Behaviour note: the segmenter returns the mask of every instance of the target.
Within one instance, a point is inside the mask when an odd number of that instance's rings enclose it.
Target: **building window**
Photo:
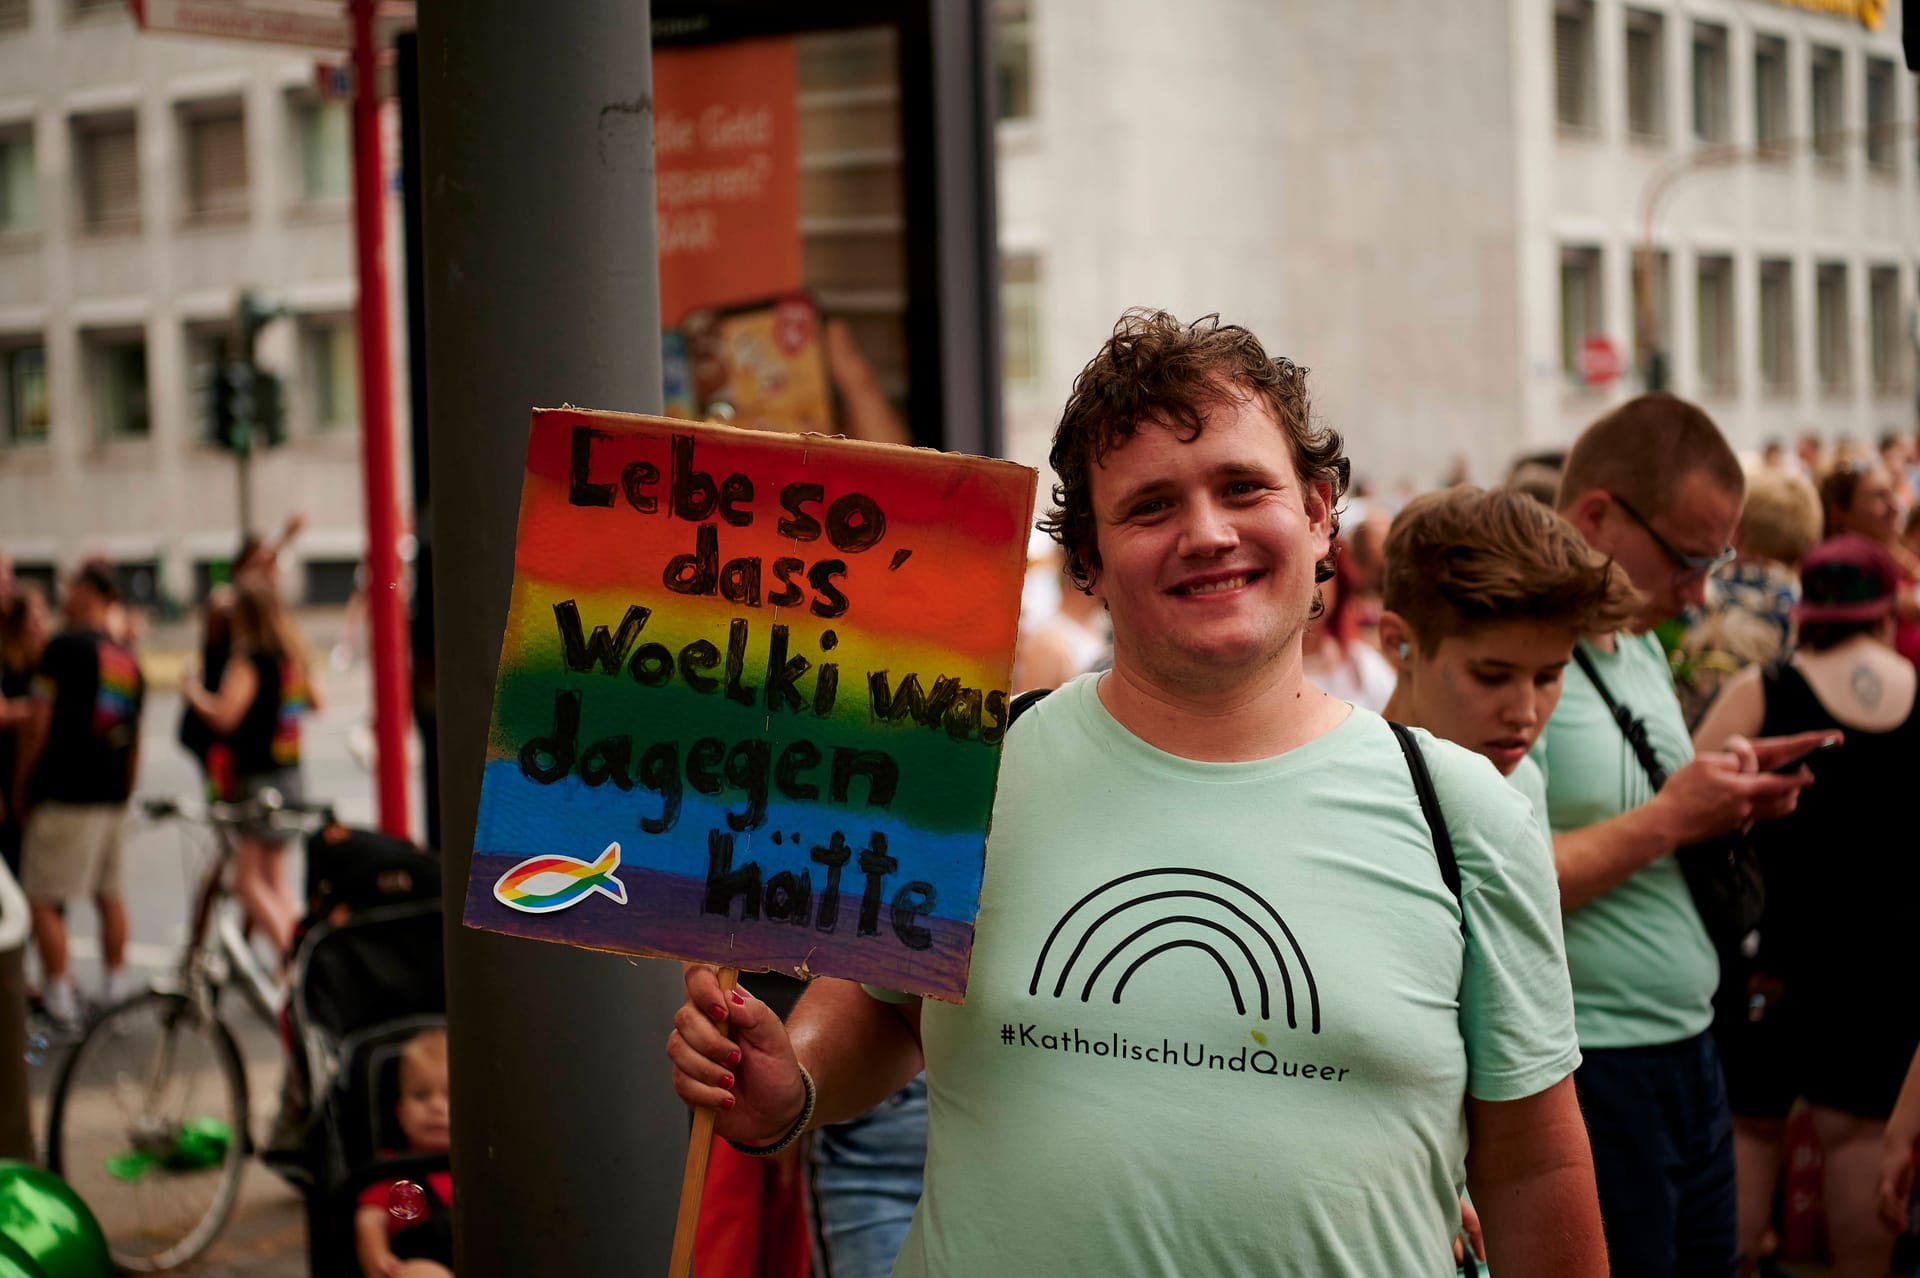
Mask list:
[[[1635,350],[1650,352],[1665,350],[1671,310],[1670,259],[1667,251],[1661,250],[1653,253],[1647,277],[1644,286],[1648,291],[1647,305],[1644,309],[1636,304],[1634,319]],[[1638,249],[1634,257],[1635,272],[1641,271]],[[1652,328],[1644,327],[1650,319]]]
[[[1896,75],[1893,63],[1885,59],[1873,58],[1868,60],[1866,74],[1866,147],[1868,168],[1883,172],[1892,172],[1895,166],[1896,144]]]
[[[1691,75],[1693,132],[1697,141],[1706,144],[1724,144],[1729,138],[1730,102],[1730,82],[1728,72],[1728,44],[1726,28],[1715,24],[1694,23],[1692,39]]]
[[[100,232],[122,231],[137,228],[140,221],[140,188],[137,137],[135,117],[130,113],[109,116],[85,118],[75,121],[74,138],[76,150],[80,222],[85,229]]]
[[[322,430],[352,425],[359,420],[358,361],[356,329],[351,317],[307,321],[303,335],[305,381],[310,390],[311,422]]]
[[[306,559],[302,565],[304,583],[303,602],[309,605],[324,605],[337,606],[347,604],[356,592],[360,561],[352,558]]]
[[[1840,134],[1845,126],[1844,59],[1839,49],[1816,46],[1810,51],[1810,91],[1811,125],[1815,155],[1822,164],[1837,166],[1844,164],[1845,140]]]
[[[1758,294],[1758,357],[1760,381],[1763,389],[1776,392],[1790,391],[1794,383],[1793,369],[1794,353],[1792,279],[1792,264],[1785,260],[1764,260],[1759,265]]]
[[[1560,281],[1561,348],[1563,371],[1570,380],[1580,381],[1580,354],[1583,343],[1589,336],[1600,333],[1603,318],[1600,249],[1591,247],[1568,247],[1561,250]]]
[[[222,355],[226,346],[229,324],[190,324],[184,331],[187,378],[193,404],[192,419],[199,439],[208,443],[218,443],[215,416],[215,389]]]
[[[1901,391],[1905,375],[1904,346],[1901,332],[1898,270],[1890,266],[1872,267],[1869,274],[1869,311],[1871,354],[1871,373],[1875,390],[1882,395]]]
[[[0,128],[0,233],[29,231],[38,225],[38,193],[32,130],[30,122]]]
[[[1847,269],[1844,263],[1822,263],[1816,269],[1816,361],[1819,384],[1824,392],[1844,392],[1850,381],[1849,333],[1847,288]]]
[[[311,203],[345,201],[350,191],[350,116],[346,102],[318,98],[310,94],[300,93],[289,97],[289,115],[293,124],[295,147],[300,166],[298,178],[301,200]]]
[[[27,26],[30,21],[30,0],[0,0],[0,30],[15,30]]]
[[[127,439],[144,439],[150,434],[146,344],[142,334],[91,336],[86,339],[88,370],[87,384],[93,399],[92,407],[97,438],[103,442]]]
[[[1026,0],[996,0],[993,7],[994,25],[994,50],[998,120],[1024,120],[1032,117],[1032,42],[1029,6]]]
[[[36,339],[0,347],[0,378],[4,378],[4,421],[5,442],[10,445],[42,443],[46,440],[50,421],[44,346]]]
[[[1555,9],[1554,26],[1557,120],[1562,129],[1588,131],[1595,126],[1593,12],[1591,0],[1560,0]]]
[[[1732,261],[1726,256],[1701,256],[1696,262],[1696,343],[1699,379],[1703,391],[1721,393],[1732,391],[1734,384],[1734,313]]]
[[[194,220],[223,220],[246,214],[248,203],[248,172],[243,105],[238,100],[181,107],[180,115],[185,167],[186,216]]]
[[[1039,265],[1036,255],[1012,252],[1002,257],[1000,291],[1002,375],[1005,382],[1012,384],[1032,383],[1040,376],[1039,345]]]
[[[155,559],[121,561],[115,564],[118,581],[123,600],[134,607],[149,608],[156,606],[160,601],[161,564]]]
[[[1777,146],[1785,140],[1789,131],[1789,99],[1787,73],[1787,50],[1785,41],[1777,37],[1758,36],[1754,41],[1754,121],[1756,146],[1763,148]]]
[[[1666,132],[1664,81],[1664,19],[1660,14],[1630,9],[1626,17],[1626,99],[1629,136],[1642,140],[1660,140]]]

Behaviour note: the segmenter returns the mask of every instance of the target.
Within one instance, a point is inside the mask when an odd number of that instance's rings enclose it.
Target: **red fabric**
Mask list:
[[[807,1220],[805,1182],[797,1144],[781,1157],[755,1157],[741,1154],[717,1137],[711,1153],[695,1235],[694,1271],[698,1278],[806,1278],[810,1268],[810,1239]]]
[[[357,1206],[379,1208],[386,1211],[389,1207],[389,1198],[392,1188],[401,1182],[397,1179],[374,1183],[362,1190],[357,1200]],[[450,1170],[428,1173],[428,1183],[441,1202],[451,1206],[453,1193]],[[386,1222],[390,1237],[417,1222],[396,1217],[389,1212]]]
[[[1823,1152],[1814,1133],[1810,1116],[1802,1109],[1787,1118],[1784,1141],[1785,1209],[1780,1254],[1784,1260],[1823,1262],[1827,1257],[1827,1227],[1823,1197]]]

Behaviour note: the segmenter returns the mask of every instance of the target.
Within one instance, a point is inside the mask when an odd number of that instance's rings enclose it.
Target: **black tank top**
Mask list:
[[[1866,731],[1840,722],[1822,704],[1801,672],[1789,664],[1770,667],[1764,673],[1765,712],[1760,735],[1772,736],[1831,729],[1845,733],[1845,744],[1806,761],[1816,780],[1801,792],[1796,810],[1785,818],[1757,825],[1755,835],[1768,881],[1768,920],[1761,929],[1767,951],[1801,968],[1851,968],[1858,977],[1861,963],[1896,962],[1903,971],[1911,962],[1913,938],[1920,935],[1920,842],[1913,838],[1907,809],[1920,756],[1920,697],[1904,722],[1885,732]]]
[[[270,653],[254,651],[246,657],[257,673],[257,691],[244,716],[229,737],[236,771],[241,775],[258,775],[271,772],[284,765],[274,757],[274,741],[280,718],[283,698],[283,668],[280,658]]]

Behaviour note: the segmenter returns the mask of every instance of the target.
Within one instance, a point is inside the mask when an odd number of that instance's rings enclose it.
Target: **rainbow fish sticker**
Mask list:
[[[610,843],[592,863],[563,855],[540,855],[521,861],[501,876],[494,886],[494,895],[501,903],[517,911],[541,914],[565,910],[597,892],[624,906],[628,900],[624,884],[612,873],[619,863],[621,846],[617,841]]]

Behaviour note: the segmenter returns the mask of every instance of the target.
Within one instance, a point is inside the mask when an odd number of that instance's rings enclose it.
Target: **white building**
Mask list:
[[[1216,309],[1312,370],[1317,411],[1347,435],[1356,470],[1382,487],[1433,483],[1462,455],[1476,480],[1497,480],[1517,452],[1563,445],[1600,412],[1642,388],[1637,370],[1602,390],[1580,380],[1578,354],[1589,335],[1605,336],[1631,366],[1635,337],[1631,271],[1649,187],[1662,172],[1685,172],[1655,205],[1656,295],[1671,389],[1705,404],[1739,447],[1808,430],[1863,438],[1915,426],[1912,321],[1920,249],[1915,82],[1900,61],[1898,6],[1863,0],[1388,0],[1360,7],[1233,0],[1004,0],[1003,87],[1013,117],[999,126],[1009,454],[1038,465],[1073,378],[1125,306],[1162,305],[1184,318]],[[1732,163],[1689,171],[1690,156],[1727,147]],[[1806,137],[1878,129],[1809,146]]]
[[[1581,343],[1602,335],[1630,361],[1636,335],[1631,266],[1651,185],[1678,173],[1653,210],[1658,327],[1674,390],[1703,402],[1741,447],[1808,429],[1863,438],[1914,424],[1913,322],[1920,226],[1914,78],[1899,63],[1898,6],[1867,0],[1380,0],[1364,6],[1222,0],[991,0],[1000,25],[1000,193],[1008,454],[1038,465],[1073,378],[1126,306],[1161,305],[1185,317],[1217,310],[1312,369],[1317,411],[1348,436],[1357,471],[1383,489],[1436,482],[1458,456],[1487,481],[1517,452],[1560,445],[1602,410],[1640,388],[1637,371],[1599,389],[1578,378]],[[238,541],[236,464],[206,443],[199,383],[240,292],[251,287],[295,312],[265,331],[262,353],[288,377],[290,442],[254,462],[255,524],[305,512],[291,586],[310,597],[342,597],[363,544],[346,110],[314,94],[313,59],[295,52],[138,33],[122,0],[0,0],[0,546],[41,572],[91,550],[136,567],[158,592],[189,600]],[[1712,150],[1735,162],[1691,171],[1689,158]],[[394,359],[396,404],[405,404],[405,359]]]
[[[207,443],[202,387],[216,339],[228,331],[239,292],[250,288],[294,312],[262,331],[260,357],[286,377],[289,441],[253,461],[253,522],[269,532],[296,510],[308,519],[286,568],[294,592],[342,599],[363,546],[348,110],[315,93],[315,58],[285,49],[145,34],[135,29],[125,0],[0,0],[0,543],[32,574],[99,552],[129,568],[133,589],[190,601],[212,565],[231,558],[239,538],[237,463]],[[404,359],[396,359],[396,398],[404,395]]]

